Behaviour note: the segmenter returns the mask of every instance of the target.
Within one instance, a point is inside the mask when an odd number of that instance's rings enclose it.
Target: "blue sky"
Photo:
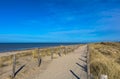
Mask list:
[[[120,41],[120,0],[0,0],[0,42],[78,42],[97,41]]]

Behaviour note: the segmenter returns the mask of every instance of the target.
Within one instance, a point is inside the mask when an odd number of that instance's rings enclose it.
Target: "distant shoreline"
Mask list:
[[[0,51],[0,53],[4,53],[11,52],[21,51],[28,50],[32,50],[36,48],[42,49],[43,48],[50,48],[48,47],[35,47],[31,48],[24,48],[13,50],[4,51]],[[52,47],[58,47],[56,46],[49,46]]]
[[[71,45],[76,45],[81,43],[0,43],[0,53],[4,53],[17,51],[30,50],[37,48],[43,48],[54,47],[64,45],[62,46]]]
[[[58,46],[53,46],[49,47],[45,47],[37,48],[39,47],[33,48],[23,49],[19,50],[15,50],[4,52],[0,52],[0,57],[3,56],[8,56],[14,54],[26,52],[30,52],[33,51],[33,50],[38,48],[39,49],[45,49],[49,48],[60,47]]]
[[[37,48],[40,49],[41,49],[54,48],[62,46],[72,46],[70,45],[57,45],[59,46],[54,46],[42,47],[29,48],[18,50],[13,50],[4,52],[0,52],[0,57],[5,56],[7,56],[19,53],[30,52]],[[74,45],[78,45],[76,44],[71,44]]]

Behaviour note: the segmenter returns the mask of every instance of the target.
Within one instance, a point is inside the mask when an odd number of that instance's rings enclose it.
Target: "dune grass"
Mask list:
[[[41,49],[37,48],[30,50],[22,52],[22,51],[19,53],[15,54],[17,59],[21,58],[22,57],[30,56],[32,58],[37,58],[39,54],[41,57],[47,56],[50,56],[52,51],[54,54],[58,54],[58,52],[61,52],[63,55],[63,53],[67,53],[71,52],[80,46],[81,45],[72,45],[70,46],[62,46],[47,48],[43,48]],[[0,57],[0,67],[2,67],[7,66],[12,64],[12,61],[13,55],[7,55],[9,56],[4,56]]]
[[[108,79],[120,79],[120,43],[105,43],[101,42],[103,43],[90,44],[90,69],[91,73],[94,77],[95,79],[99,79],[101,74],[105,74],[108,75]]]

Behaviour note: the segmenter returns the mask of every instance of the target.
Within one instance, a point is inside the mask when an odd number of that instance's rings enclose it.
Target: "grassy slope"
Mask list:
[[[98,43],[94,44],[90,44],[90,68],[92,75],[96,78],[94,79],[98,79],[99,78],[101,74],[106,74],[108,75],[108,79],[120,79],[120,43]]]

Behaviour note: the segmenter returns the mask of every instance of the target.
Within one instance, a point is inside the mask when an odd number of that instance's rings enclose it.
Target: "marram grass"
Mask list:
[[[119,58],[120,60],[120,43],[98,43],[96,44],[90,44],[90,69],[91,73],[95,79],[99,79],[101,74],[103,74],[108,75],[108,79],[120,79],[120,65],[119,60],[120,62]]]
[[[33,59],[38,58],[38,54],[39,55],[42,57],[46,56],[50,56],[52,51],[54,55],[55,54],[58,54],[59,52],[63,54],[66,53],[66,54],[73,51],[73,50],[77,49],[80,45],[73,45],[69,46],[60,46],[56,47],[46,48],[41,49],[37,48],[31,50],[25,51],[24,52],[20,51],[21,52],[14,55],[16,55],[16,59],[18,59],[22,57],[30,56],[32,60]],[[9,56],[4,56],[0,57],[0,67],[4,67],[12,64],[12,59],[13,61],[12,57],[13,59],[13,55],[7,55]],[[65,50],[69,50],[70,51],[65,51]]]

